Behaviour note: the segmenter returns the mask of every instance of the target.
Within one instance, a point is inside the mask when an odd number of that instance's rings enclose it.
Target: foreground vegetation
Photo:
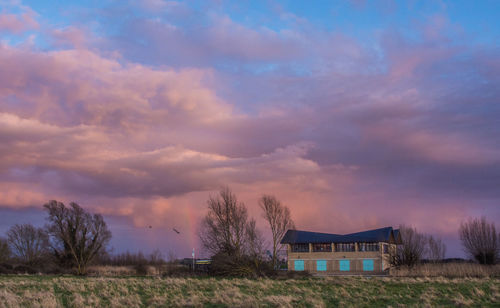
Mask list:
[[[500,278],[500,265],[483,265],[475,263],[427,263],[425,264],[419,264],[412,267],[400,266],[402,267],[391,268],[390,272],[390,276],[405,277],[434,277],[457,278]]]
[[[0,276],[0,307],[85,307],[89,306],[132,307],[188,307],[317,307],[346,306],[358,307],[417,306],[497,306],[500,301],[500,280],[496,278],[470,278],[450,279],[446,278],[344,277],[310,278],[274,280],[270,279],[220,278],[168,278],[146,277],[85,277],[63,276]]]

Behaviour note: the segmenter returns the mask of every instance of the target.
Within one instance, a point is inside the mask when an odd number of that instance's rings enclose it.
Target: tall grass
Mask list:
[[[87,277],[23,276],[0,276],[0,307],[174,307],[336,307],[439,306],[496,306],[500,301],[500,280],[496,278],[470,278],[450,279],[446,278],[354,277],[337,277],[290,279],[285,280],[230,278],[169,278],[147,277]]]
[[[411,267],[402,266],[398,268],[393,268],[389,271],[391,276],[400,277],[436,277],[459,278],[473,277],[482,278],[487,278],[500,277],[500,265],[484,265],[472,263],[429,263],[425,264],[422,264]]]

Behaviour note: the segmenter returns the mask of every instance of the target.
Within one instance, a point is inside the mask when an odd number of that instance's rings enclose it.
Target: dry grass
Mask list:
[[[91,276],[108,276],[106,277],[113,276],[111,277],[120,276],[133,276],[137,275],[137,273],[133,266],[92,266],[88,268],[88,274]],[[157,270],[152,266],[147,266],[147,275],[152,276],[157,275]]]
[[[456,263],[434,264],[431,263],[427,264],[423,264],[410,268],[404,266],[397,269],[391,269],[390,275],[397,277],[436,277],[459,278],[475,277],[482,278],[489,278],[500,277],[500,264],[492,266],[483,265],[472,263]]]
[[[440,277],[435,278],[403,277],[334,277],[279,280],[263,279],[168,278],[148,277],[98,277],[0,276],[0,307],[124,307],[307,307],[321,307],[344,306],[354,307],[445,306],[496,306],[500,301],[500,280],[496,278],[469,278],[451,279]]]

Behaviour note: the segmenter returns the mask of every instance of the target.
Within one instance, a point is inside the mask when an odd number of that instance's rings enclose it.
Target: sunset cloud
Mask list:
[[[52,199],[80,202],[87,209],[98,211],[120,226],[117,234],[124,237],[129,227],[152,241],[146,243],[138,236],[136,245],[151,250],[160,242],[188,253],[197,244],[197,224],[206,211],[206,198],[228,184],[247,205],[252,216],[260,218],[257,202],[262,193],[274,194],[290,207],[298,228],[339,233],[406,223],[445,237],[454,243],[450,254],[460,255],[456,233],[459,223],[468,216],[488,215],[492,220],[499,220],[500,147],[498,137],[500,58],[495,43],[463,43],[469,34],[446,10],[422,8],[429,16],[409,24],[397,19],[402,29],[380,22],[380,28],[355,31],[336,16],[330,24],[319,24],[306,12],[288,11],[286,7],[260,7],[253,11],[236,4],[227,8],[211,2],[198,7],[177,1],[147,1],[118,8],[112,4],[100,8],[57,11],[50,22],[46,11],[25,6],[0,12],[0,32],[9,34],[0,47],[0,207],[19,210],[19,215]],[[161,237],[172,226],[183,228],[187,238]],[[356,1],[353,17],[364,15],[372,4]],[[31,44],[24,44],[27,30],[35,33]],[[113,239],[120,250],[124,238]],[[399,18],[384,10],[385,19]],[[142,229],[154,224],[152,234]],[[259,219],[258,226],[265,231],[265,224]],[[242,10],[252,17],[241,17]]]
[[[37,14],[32,10],[28,7],[22,6],[19,14],[10,13],[4,10],[0,10],[0,32],[9,32],[15,34],[19,34],[25,31],[39,28],[39,24],[36,19]]]

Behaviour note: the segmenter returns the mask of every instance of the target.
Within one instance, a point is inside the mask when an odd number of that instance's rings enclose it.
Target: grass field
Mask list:
[[[500,307],[500,279],[474,278],[450,279],[446,278],[400,278],[380,277],[376,278],[346,277],[311,278],[282,280],[260,279],[172,278],[136,277],[110,277],[0,276],[0,307],[80,307],[99,306],[122,307],[328,307],[338,306],[369,307],[440,306],[467,306]]]

